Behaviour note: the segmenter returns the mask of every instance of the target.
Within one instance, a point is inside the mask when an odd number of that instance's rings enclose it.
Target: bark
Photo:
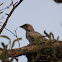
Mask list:
[[[9,57],[13,57],[11,56],[16,57],[23,55],[26,55],[27,59],[28,57],[28,62],[37,62],[37,58],[38,59],[42,59],[40,58],[43,57],[45,58],[45,57],[49,59],[54,57],[55,59],[53,60],[56,60],[55,56],[53,55],[52,57],[51,52],[52,50],[46,52],[42,52],[44,48],[48,47],[49,48],[55,49],[57,47],[61,47],[59,48],[61,51],[62,53],[62,41],[57,41],[59,42],[55,42],[50,45],[46,46],[45,45],[44,47],[45,43],[42,43],[38,45],[32,44],[30,44],[24,47],[15,49],[9,49],[8,51]],[[0,48],[0,56],[2,54],[3,50],[3,49]],[[39,61],[38,62],[39,62],[43,61],[41,60]],[[34,60],[31,59],[35,58],[34,59]],[[51,54],[51,58],[50,56]],[[43,53],[40,53],[41,52]],[[49,53],[50,53],[50,54],[49,55]],[[58,58],[58,55],[57,56]],[[59,58],[60,58],[60,57],[59,56]],[[59,60],[57,60],[57,61],[58,61]]]

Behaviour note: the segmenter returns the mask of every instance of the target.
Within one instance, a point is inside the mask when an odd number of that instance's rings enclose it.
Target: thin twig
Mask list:
[[[15,36],[16,36],[13,32],[6,28],[4,28],[13,34]]]
[[[8,20],[14,11],[19,5],[23,0],[20,0],[16,6],[14,6],[10,13],[9,13],[7,18],[6,19],[6,20],[0,30],[0,35],[7,24]]]
[[[10,9],[8,8],[12,5],[12,1],[10,5],[5,7],[6,8],[1,9],[0,11],[7,9]]]
[[[17,33],[16,31],[18,27],[17,27],[15,31],[16,35],[17,40],[18,38]],[[18,39],[19,48],[20,48],[20,43]]]
[[[18,27],[17,27],[15,31],[15,35],[13,32],[6,28],[5,29],[12,33],[18,40],[17,34],[16,30],[17,30]],[[18,39],[19,48],[20,48],[20,43]]]

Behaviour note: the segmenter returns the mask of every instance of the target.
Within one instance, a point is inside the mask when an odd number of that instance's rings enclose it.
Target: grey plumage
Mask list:
[[[25,24],[21,26],[20,27],[26,30],[26,37],[30,43],[34,41],[36,41],[36,40],[38,37],[40,41],[46,41],[47,40],[44,36],[37,32],[35,32],[34,27],[33,29],[32,25],[28,24]]]

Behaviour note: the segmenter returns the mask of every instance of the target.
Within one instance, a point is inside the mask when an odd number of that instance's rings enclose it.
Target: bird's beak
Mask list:
[[[22,28],[23,28],[23,26],[19,26]]]

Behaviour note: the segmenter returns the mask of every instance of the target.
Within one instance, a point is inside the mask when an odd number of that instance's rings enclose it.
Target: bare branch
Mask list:
[[[20,48],[8,50],[9,55],[12,56],[13,54],[13,57],[17,57],[22,55],[26,55],[30,53],[36,53],[41,50],[42,50],[43,47],[41,47],[45,44],[41,44],[40,43],[39,48],[35,45],[30,45]],[[62,41],[59,41],[54,43],[51,45],[45,47],[50,47],[54,49],[55,48],[60,45],[61,45],[60,47],[62,52],[62,42]],[[3,50],[3,49],[0,48],[0,56],[1,54]]]
[[[7,24],[8,20],[14,11],[23,0],[20,0],[16,6],[14,6],[10,13],[9,13],[7,18],[6,19],[6,20],[0,30],[0,35],[1,33]]]

